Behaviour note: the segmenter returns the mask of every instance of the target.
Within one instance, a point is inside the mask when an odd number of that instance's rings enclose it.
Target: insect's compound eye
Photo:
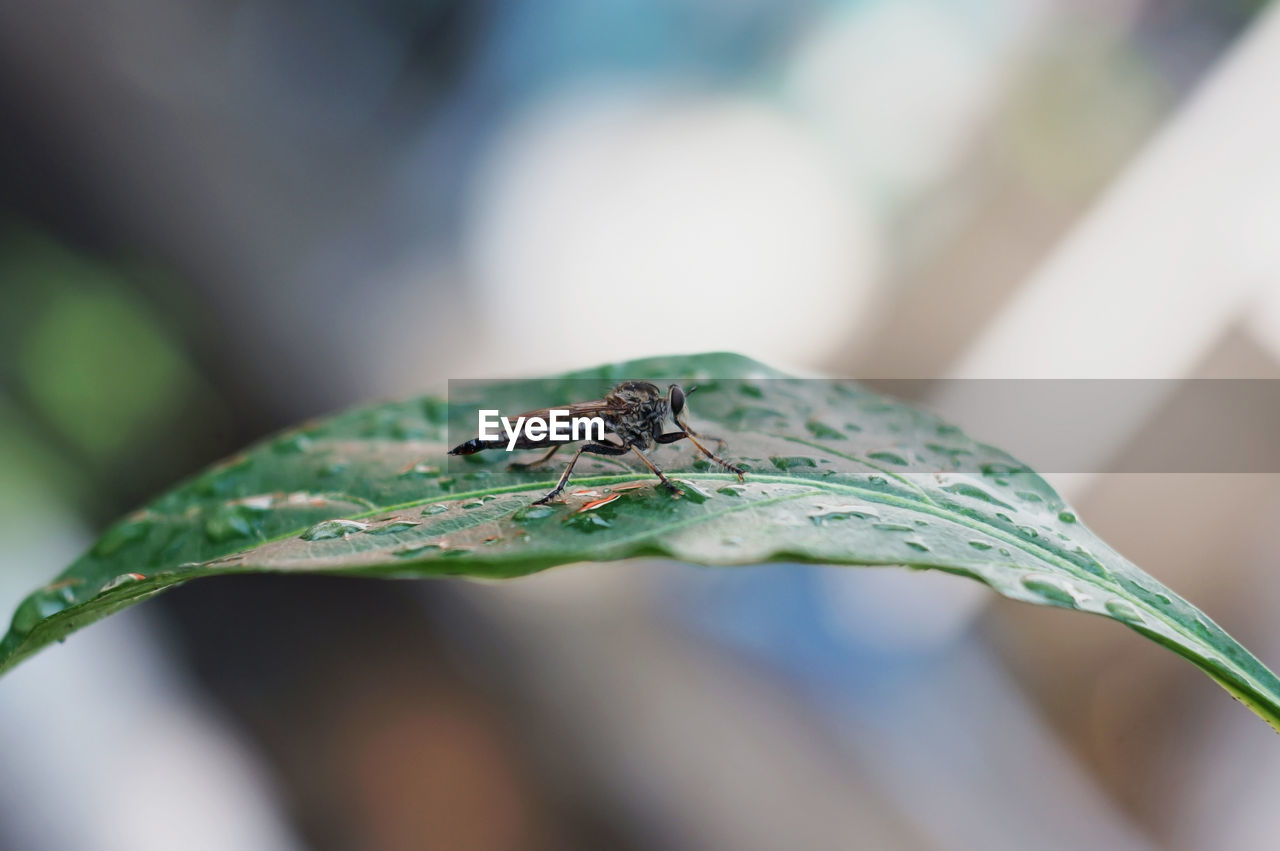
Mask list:
[[[685,393],[678,385],[672,384],[669,389],[669,403],[673,415],[678,415],[682,412],[685,402]]]

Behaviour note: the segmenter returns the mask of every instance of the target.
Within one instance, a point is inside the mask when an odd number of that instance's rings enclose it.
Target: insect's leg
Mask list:
[[[558,443],[552,446],[550,450],[536,460],[529,462],[512,462],[508,464],[508,470],[516,470],[531,469],[539,466],[543,464],[559,451],[564,444]]]
[[[670,491],[674,493],[680,493],[679,488],[646,456],[641,452],[639,448],[633,445],[631,448],[660,480],[665,487]]]
[[[727,444],[725,440],[719,437],[702,433],[694,430],[685,423],[680,422],[681,427],[692,437],[701,437],[707,440],[714,441],[717,445],[719,451],[723,452]]]
[[[745,471],[711,452],[698,441],[686,427],[685,430],[655,436],[655,442],[662,444],[668,444],[686,438],[703,454],[720,466],[734,473],[740,481],[744,481]]]
[[[727,446],[727,442],[721,437],[700,432],[693,436],[702,438],[704,440],[713,441],[717,447],[717,451],[723,453]]]
[[[562,492],[567,484],[571,472],[580,456],[585,452],[595,454],[613,456],[622,455],[626,453],[628,447],[604,443],[586,443],[577,450],[567,465],[556,485],[551,491],[532,504],[545,504],[553,499]]]

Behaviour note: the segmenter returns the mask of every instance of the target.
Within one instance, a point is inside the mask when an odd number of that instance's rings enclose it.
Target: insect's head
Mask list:
[[[679,423],[679,417],[683,411],[685,404],[686,398],[691,395],[699,389],[697,385],[692,385],[686,391],[677,384],[670,384],[668,391],[668,402],[669,408],[674,419]]]
[[[668,402],[670,410],[673,416],[678,417],[684,408],[686,394],[678,384],[670,384],[668,392]]]

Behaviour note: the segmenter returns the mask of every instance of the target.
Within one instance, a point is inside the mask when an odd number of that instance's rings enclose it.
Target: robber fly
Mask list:
[[[566,406],[571,417],[599,417],[604,421],[606,438],[598,442],[588,442],[579,447],[552,490],[533,504],[548,503],[562,492],[579,457],[584,453],[618,457],[633,451],[670,491],[679,493],[679,488],[642,452],[655,444],[669,444],[686,438],[705,456],[743,480],[745,471],[721,458],[707,448],[697,439],[699,435],[682,418],[687,395],[678,384],[671,384],[665,396],[657,385],[643,381],[627,381],[616,386],[602,400],[578,403]],[[514,445],[518,449],[534,449],[550,446],[550,450],[533,462],[511,464],[510,468],[529,469],[545,464],[567,441],[553,442],[550,438],[530,439],[522,433]],[[449,455],[468,455],[488,449],[503,447],[502,441],[486,440],[476,437],[449,450]],[[524,413],[525,418],[547,419],[550,408]],[[678,427],[677,431],[665,432],[664,425],[669,415]]]

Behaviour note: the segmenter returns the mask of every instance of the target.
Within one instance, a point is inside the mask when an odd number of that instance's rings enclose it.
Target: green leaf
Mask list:
[[[980,580],[1008,598],[1097,614],[1120,622],[1189,659],[1280,730],[1280,680],[1208,617],[1118,554],[1085,527],[1043,479],[1001,450],[978,443],[939,419],[846,382],[792,379],[736,354],[714,354],[636,361],[550,379],[485,385],[483,405],[509,412],[593,398],[621,379],[669,379],[702,385],[689,404],[693,426],[726,439],[726,453],[749,469],[745,482],[705,461],[687,441],[655,449],[652,454],[682,485],[679,497],[668,493],[633,459],[583,456],[561,504],[533,505],[552,485],[562,465],[520,472],[506,470],[506,452],[487,452],[446,463],[448,404],[434,396],[358,409],[276,436],[195,477],[111,527],[87,554],[21,604],[0,647],[0,671],[84,625],[187,580],[221,574],[269,571],[408,577],[445,574],[508,578],[571,562],[659,556],[715,566],[787,561],[938,569]],[[478,404],[459,407],[472,418]]]

